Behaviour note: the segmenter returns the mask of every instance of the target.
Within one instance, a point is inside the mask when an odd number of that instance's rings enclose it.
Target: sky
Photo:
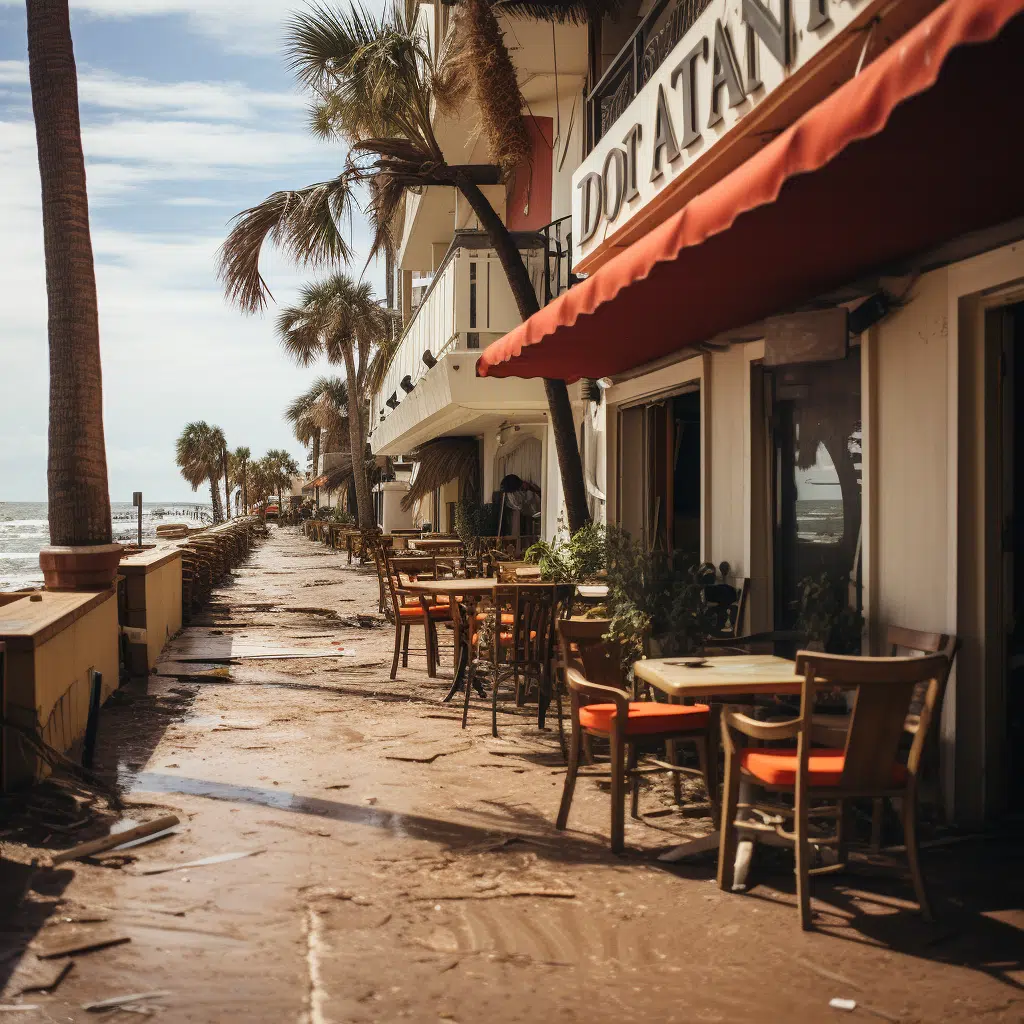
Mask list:
[[[283,408],[327,367],[301,369],[288,362],[273,333],[276,305],[261,316],[244,316],[226,303],[215,277],[215,255],[232,216],[281,188],[298,187],[336,175],[345,155],[339,147],[314,140],[306,130],[306,104],[285,68],[283,22],[302,0],[71,0],[99,306],[107,457],[112,501],[130,500],[133,490],[160,502],[195,500],[174,466],[174,442],[184,423],[201,418],[224,429],[230,447],[247,444],[256,458],[270,447],[286,447],[304,467],[306,457],[283,419]],[[0,0],[0,495],[0,501],[46,500],[48,373],[45,284],[37,159],[28,83],[24,0]],[[264,275],[279,305],[293,301],[298,286],[317,272],[295,267],[271,251],[263,260]],[[354,224],[356,252],[368,250],[365,224]],[[383,272],[373,265],[365,273],[379,294],[383,289]],[[359,258],[350,270],[358,277],[364,261]]]

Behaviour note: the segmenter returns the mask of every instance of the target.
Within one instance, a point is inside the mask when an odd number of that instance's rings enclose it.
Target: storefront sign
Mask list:
[[[840,34],[867,5],[857,0],[729,0],[708,5],[579,167],[573,178],[573,236],[582,260],[639,211],[670,182],[724,138],[741,119]]]

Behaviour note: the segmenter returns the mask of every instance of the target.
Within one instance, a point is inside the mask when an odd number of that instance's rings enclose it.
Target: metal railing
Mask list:
[[[552,222],[540,229],[545,241],[544,282],[544,299],[545,305],[580,281],[572,272],[573,257],[572,250],[571,215]]]
[[[665,60],[677,43],[711,4],[711,0],[658,0],[612,62],[588,96],[586,107],[586,148],[588,153],[608,131]]]

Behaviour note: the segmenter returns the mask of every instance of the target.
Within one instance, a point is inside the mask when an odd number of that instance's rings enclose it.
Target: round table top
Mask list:
[[[407,541],[410,547],[424,550],[433,548],[446,547],[458,548],[462,546],[461,541],[457,538],[446,539],[442,538],[420,538],[410,537]]]

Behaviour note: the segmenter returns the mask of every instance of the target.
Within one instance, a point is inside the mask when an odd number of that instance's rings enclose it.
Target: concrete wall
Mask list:
[[[89,707],[90,668],[102,673],[102,696],[104,701],[119,684],[118,618],[116,593],[112,590],[96,595],[43,595],[44,605],[34,608],[27,597],[6,606],[0,616],[0,635],[9,641],[5,711],[14,723],[42,727],[46,741],[65,754],[83,738]],[[25,784],[43,772],[36,757],[8,734],[4,752],[4,786],[10,788]],[[60,609],[51,627],[45,620],[51,598]]]

